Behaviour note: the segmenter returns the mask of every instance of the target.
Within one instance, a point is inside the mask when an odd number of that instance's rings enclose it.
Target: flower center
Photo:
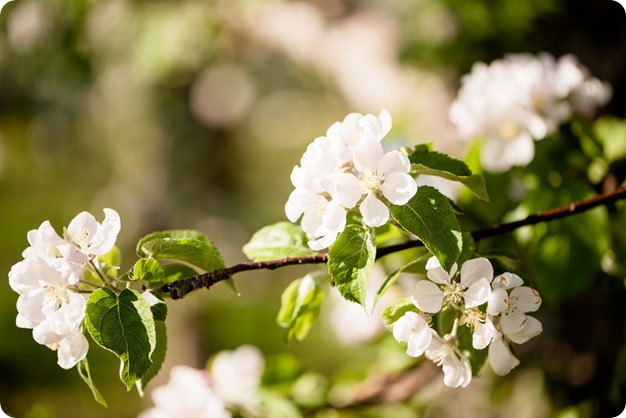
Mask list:
[[[366,193],[380,189],[384,180],[384,176],[379,176],[375,174],[371,174],[370,176],[361,178],[362,183]]]
[[[63,290],[53,286],[44,286],[44,297],[46,302],[57,302],[58,304],[62,304],[66,298],[65,292]]]
[[[485,314],[477,308],[469,308],[471,309],[466,309],[461,319],[461,321],[469,326],[473,331],[477,326],[485,321]]]
[[[501,138],[505,140],[511,140],[515,138],[519,135],[520,131],[519,125],[513,121],[506,121],[499,126],[498,133]]]
[[[89,239],[90,233],[88,229],[84,228],[72,236],[72,241],[78,245],[82,248],[87,246]]]
[[[453,283],[445,289],[444,293],[452,302],[457,304],[462,302],[462,295],[464,291],[465,290],[461,287],[459,283]]]

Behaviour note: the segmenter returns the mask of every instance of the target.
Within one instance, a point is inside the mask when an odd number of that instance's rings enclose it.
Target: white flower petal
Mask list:
[[[488,279],[483,278],[478,281],[473,283],[463,294],[464,299],[466,308],[471,308],[479,306],[487,302],[489,299],[491,292],[491,288]]]
[[[414,287],[412,291],[412,299],[414,304],[421,310],[428,313],[436,313],[440,311],[442,307],[444,297],[444,293],[440,290],[438,286],[432,282],[427,280],[420,280]]]
[[[475,349],[481,350],[488,346],[495,338],[499,338],[501,334],[494,326],[491,320],[487,320],[484,324],[479,322],[472,336],[472,344]]]
[[[346,208],[353,208],[361,198],[363,194],[363,185],[355,175],[348,173],[343,173],[335,178],[334,186],[335,188],[335,195],[338,201]]]
[[[95,234],[91,239],[89,247],[89,254],[98,255],[103,255],[109,252],[115,244],[116,240],[121,228],[121,221],[118,212],[110,208],[106,208],[102,210],[105,214],[105,217],[101,225],[100,223]]]
[[[530,312],[534,312],[539,309],[542,301],[540,295],[536,290],[526,286],[516,288],[511,291],[510,298],[517,298],[517,307],[520,311],[525,313]]]
[[[442,369],[444,373],[444,384],[449,387],[453,388],[460,387],[467,387],[471,381],[472,376],[471,367],[468,358],[463,355],[451,352],[444,359],[442,365]]]
[[[343,231],[346,225],[346,218],[347,214],[345,209],[338,204],[338,203],[334,201],[330,201],[327,205],[322,224],[328,231],[337,232]]]
[[[83,211],[74,217],[68,225],[67,230],[68,238],[74,243],[78,245],[83,249],[87,247],[90,241],[96,233],[99,225],[94,216],[90,212]]]
[[[488,359],[492,369],[497,375],[502,376],[507,374],[521,362],[512,354],[502,339],[495,339],[489,347]]]
[[[57,353],[59,366],[65,369],[69,369],[75,366],[80,361],[85,358],[89,348],[89,344],[82,332],[76,330],[76,331],[69,333],[64,339],[59,342],[59,347]]]
[[[390,215],[389,210],[385,204],[370,193],[362,202],[359,207],[361,213],[365,224],[371,227],[378,227],[384,225],[388,220]]]
[[[414,196],[417,191],[417,185],[412,177],[407,174],[401,173],[393,173],[385,178],[385,180],[380,189],[388,200],[395,205],[404,205]]]
[[[382,157],[377,167],[377,171],[379,175],[383,175],[386,177],[392,174],[397,173],[407,174],[410,170],[410,162],[407,156],[403,153],[399,151],[390,151]]]
[[[431,256],[427,262],[425,268],[427,272],[427,277],[435,283],[449,285],[451,284],[450,279],[456,272],[457,268],[456,262],[452,267],[451,274],[449,274],[442,268],[438,259],[434,256]]]
[[[523,313],[518,310],[511,311],[513,312],[506,311],[502,313],[500,324],[503,332],[506,336],[519,332],[527,320],[528,317]]]
[[[380,142],[372,140],[363,140],[355,147],[354,154],[354,165],[357,170],[366,176],[370,176],[371,174],[376,172],[378,165],[384,154],[383,148]]]
[[[495,277],[492,283],[492,288],[500,288],[509,289],[523,285],[523,279],[517,275],[509,272],[505,272]]]
[[[475,258],[462,263],[460,276],[461,278],[461,286],[468,288],[481,279],[486,279],[488,284],[489,285],[493,279],[493,267],[487,258]]]
[[[488,315],[498,315],[504,311],[508,308],[508,295],[507,291],[503,288],[498,287],[498,288],[493,289],[488,300],[487,311]]]
[[[518,344],[522,344],[526,342],[532,338],[538,335],[542,332],[542,325],[540,321],[535,318],[530,316],[526,316],[526,320],[524,324],[517,332],[506,335],[510,340]]]

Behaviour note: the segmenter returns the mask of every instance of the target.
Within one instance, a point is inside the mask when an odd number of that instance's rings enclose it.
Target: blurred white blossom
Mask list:
[[[187,417],[210,418],[230,418],[231,414],[226,408],[224,402],[209,384],[209,377],[207,372],[186,366],[177,366],[171,369],[169,381],[165,385],[155,388],[150,395],[156,406],[139,414],[139,418],[182,418]]]
[[[611,95],[610,85],[590,76],[587,69],[578,63],[575,57],[567,55],[557,60],[546,52],[537,56],[526,54],[512,54],[488,64],[476,63],[469,74],[464,76],[456,99],[450,109],[450,118],[464,139],[482,138],[481,163],[484,169],[491,172],[505,172],[513,166],[524,166],[534,158],[534,141],[541,140],[553,132],[576,112],[591,117],[596,108],[607,103]]]

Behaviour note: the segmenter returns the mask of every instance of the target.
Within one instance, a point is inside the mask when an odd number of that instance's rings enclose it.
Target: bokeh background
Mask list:
[[[304,0],[13,0],[2,9],[0,23],[0,271],[7,273],[27,245],[26,233],[48,218],[59,232],[81,210],[89,210],[102,220],[102,207],[116,208],[123,221],[119,240],[126,270],[134,264],[134,244],[146,233],[169,228],[194,228],[208,235],[221,250],[228,265],[246,260],[240,249],[254,231],[267,224],[285,220],[283,206],[291,190],[289,175],[308,143],[350,112],[377,113],[385,107],[393,114],[392,138],[406,144],[434,141],[435,148],[462,158],[467,150],[446,117],[460,80],[476,61],[488,62],[510,52],[549,52],[557,56],[573,52],[595,77],[613,84],[614,98],[601,112],[623,118],[626,110],[626,13],[611,0]],[[488,376],[465,391],[436,389],[422,395],[422,403],[460,417],[592,417],[609,390],[624,390],[608,370],[626,370],[623,285],[608,303],[605,290],[595,290],[595,300],[547,304],[543,320],[556,310],[600,317],[605,325],[599,338],[575,321],[547,323],[548,336],[539,355],[523,358],[530,366],[512,374],[506,385],[496,385]],[[309,340],[286,346],[275,320],[283,287],[309,269],[295,267],[272,272],[253,272],[236,276],[240,297],[220,285],[169,305],[168,328],[170,344],[165,370],[178,363],[200,366],[215,352],[251,342],[268,354],[290,351],[324,374],[346,364],[361,364],[377,357],[379,346],[345,345],[328,324],[317,323]],[[16,296],[5,281],[0,281],[0,404],[13,417],[134,417],[151,402],[125,390],[117,378],[118,361],[92,344],[90,358],[95,381],[110,404],[109,410],[97,405],[75,371],[65,371],[56,366],[56,354],[33,341],[30,330],[15,328]],[[321,313],[325,319],[333,316],[330,296]],[[550,325],[561,338],[550,339]],[[156,384],[168,377],[164,370]]]

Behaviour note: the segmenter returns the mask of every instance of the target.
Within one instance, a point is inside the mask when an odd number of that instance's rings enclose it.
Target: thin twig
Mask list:
[[[193,290],[210,287],[214,284],[230,278],[234,274],[244,271],[267,269],[271,270],[290,265],[305,264],[320,264],[328,261],[328,253],[321,253],[312,256],[292,257],[268,261],[240,263],[227,268],[206,273],[193,277],[177,281],[166,285],[161,288],[162,293],[170,293],[171,299],[181,299]],[[591,198],[585,199],[560,207],[538,212],[518,221],[494,225],[487,228],[472,231],[471,234],[475,241],[510,232],[521,227],[562,218],[583,212],[599,206],[610,204],[622,199],[626,199],[626,185],[612,191],[601,194]],[[377,249],[377,259],[389,254],[425,245],[417,239],[402,243]]]

